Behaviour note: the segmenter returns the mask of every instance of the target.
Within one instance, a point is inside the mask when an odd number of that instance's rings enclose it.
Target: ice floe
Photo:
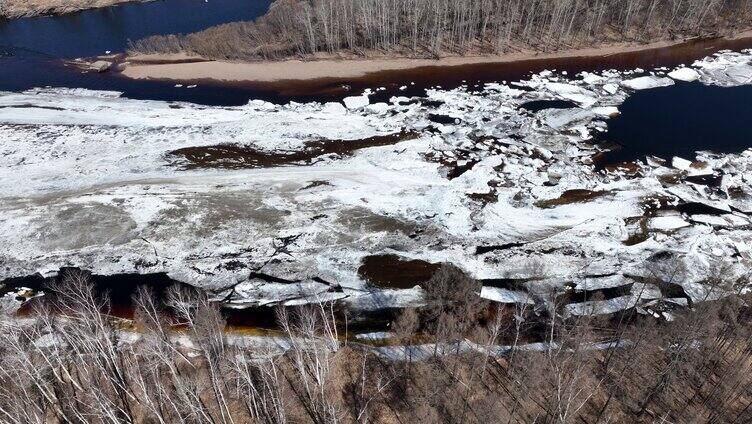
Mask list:
[[[0,235],[4,248],[0,253],[0,280],[77,265],[99,274],[164,272],[175,279],[226,294],[229,306],[292,305],[331,299],[360,311],[423,305],[423,288],[394,289],[374,287],[357,272],[364,257],[387,252],[432,263],[452,262],[479,279],[518,278],[527,292],[483,286],[480,296],[499,303],[527,303],[546,298],[547,291],[603,291],[644,282],[646,261],[683,254],[689,264],[684,289],[690,300],[708,299],[705,283],[715,262],[727,262],[734,278],[744,274],[751,261],[752,151],[674,159],[670,165],[656,159],[597,172],[593,158],[605,148],[591,142],[632,91],[671,85],[675,80],[727,86],[752,83],[752,52],[721,53],[670,72],[667,77],[608,71],[569,78],[548,71],[511,84],[487,84],[481,92],[433,89],[423,98],[394,98],[388,103],[369,103],[368,92],[339,102],[276,105],[258,100],[239,107],[212,107],[183,103],[124,99],[118,93],[63,89],[40,89],[0,95]],[[651,286],[649,292],[568,305],[566,314],[610,313],[627,308],[659,308],[645,303],[661,297]],[[526,112],[520,105],[539,100],[567,100],[577,107]],[[250,156],[248,162],[220,162],[227,151]],[[175,161],[172,155],[178,148],[192,151],[191,161]],[[317,157],[306,157],[303,153],[327,145]],[[694,177],[718,177],[715,187]],[[275,278],[265,280],[256,277],[260,272]]]
[[[622,85],[628,88],[635,90],[642,90],[655,88],[669,86],[674,84],[673,80],[669,78],[652,76],[643,76],[637,78],[626,80],[622,82]]]
[[[699,73],[693,69],[689,68],[682,67],[668,73],[668,76],[676,80],[687,82],[692,82],[698,80],[700,77]]]

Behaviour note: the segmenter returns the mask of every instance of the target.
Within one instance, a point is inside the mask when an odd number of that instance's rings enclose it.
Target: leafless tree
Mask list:
[[[644,40],[671,37],[710,34],[748,26],[752,17],[752,0],[445,0],[277,0],[267,14],[256,21],[226,24],[185,36],[157,36],[138,41],[131,45],[131,50],[143,53],[185,51],[210,58],[227,59],[245,59],[274,58],[346,51],[352,54],[387,52],[408,55],[437,57],[442,54],[497,53],[518,49],[554,50],[564,47],[588,46],[598,42]]]

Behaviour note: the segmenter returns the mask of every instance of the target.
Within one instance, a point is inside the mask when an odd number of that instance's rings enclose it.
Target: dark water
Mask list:
[[[542,110],[549,109],[565,109],[578,107],[578,104],[574,102],[565,100],[538,100],[536,101],[531,101],[520,105],[520,108],[527,110],[534,113]]]
[[[707,86],[700,83],[679,83],[673,86],[639,91],[630,96],[620,108],[621,114],[608,121],[608,130],[605,134],[606,140],[616,143],[622,147],[606,154],[600,159],[600,165],[614,164],[642,159],[647,155],[653,155],[669,160],[675,155],[694,161],[696,151],[706,150],[722,153],[740,152],[752,146],[752,86],[727,87]]]
[[[479,64],[449,67],[430,66],[414,69],[378,72],[359,78],[335,78],[261,85],[245,83],[229,84],[213,81],[190,81],[183,85],[199,84],[195,89],[177,88],[170,82],[128,80],[112,73],[83,73],[75,67],[63,66],[61,58],[89,57],[110,51],[115,53],[124,51],[128,41],[151,35],[194,32],[211,26],[231,21],[254,19],[265,12],[272,0],[160,0],[147,3],[132,3],[60,16],[33,18],[0,22],[0,90],[17,91],[38,87],[75,87],[122,92],[128,98],[191,102],[209,105],[242,105],[252,98],[281,103],[292,101],[335,101],[368,88],[387,87],[372,97],[372,101],[386,101],[393,95],[424,96],[426,88],[438,86],[451,89],[466,84],[472,89],[488,82],[520,80],[545,69],[565,70],[572,74],[584,70],[649,68],[657,66],[672,66],[698,59],[721,49],[738,50],[752,46],[752,39],[734,40],[715,39],[691,41],[669,49],[655,49],[596,57],[581,57],[533,59],[511,63]],[[407,89],[400,92],[399,87],[407,84]]]
[[[0,21],[0,46],[12,47],[55,57],[67,58],[86,57],[101,55],[107,51],[120,52],[125,50],[128,40],[135,40],[157,34],[171,34],[195,32],[211,26],[238,20],[252,20],[266,12],[272,0],[158,0],[144,3],[137,2],[58,16],[30,18],[6,21]]]
[[[240,105],[252,98],[279,100],[278,93],[258,88],[198,85],[195,89],[176,89],[173,83],[151,81],[131,81],[112,74],[83,73],[77,67],[65,66],[63,59],[69,59],[102,55],[106,52],[119,53],[125,51],[128,41],[159,34],[190,33],[215,25],[238,20],[252,20],[265,13],[273,0],[160,0],[146,3],[131,3],[59,16],[28,18],[8,21],[0,20],[0,91],[20,91],[37,87],[77,87],[98,90],[111,90],[123,92],[128,98],[191,102],[214,105]]]
[[[201,84],[191,89],[174,87],[174,83],[142,80],[130,80],[111,73],[83,72],[74,66],[67,65],[58,59],[35,56],[15,56],[15,52],[7,53],[6,57],[0,57],[0,91],[21,91],[39,87],[72,87],[96,90],[108,90],[122,92],[124,97],[133,99],[175,101],[184,101],[207,105],[226,106],[234,106],[246,104],[249,99],[258,99],[276,102],[286,102],[288,97],[281,96],[275,91],[255,88],[205,84]],[[312,95],[307,97],[311,99],[319,98]]]
[[[441,265],[419,260],[411,260],[392,254],[383,254],[365,257],[357,272],[360,276],[374,285],[381,288],[402,289],[408,289],[420,285],[429,281],[433,275],[437,272]]]

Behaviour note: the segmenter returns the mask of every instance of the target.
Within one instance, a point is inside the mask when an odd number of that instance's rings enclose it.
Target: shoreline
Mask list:
[[[228,83],[241,83],[264,86],[274,89],[284,84],[309,83],[316,81],[341,82],[367,78],[372,75],[388,73],[410,73],[420,70],[452,69],[486,67],[495,67],[530,62],[550,62],[554,65],[568,60],[583,59],[605,59],[677,48],[696,43],[719,41],[723,44],[737,44],[752,47],[752,30],[746,30],[729,37],[701,38],[674,40],[665,40],[644,44],[630,42],[606,44],[602,46],[545,53],[529,51],[500,55],[466,56],[451,56],[438,59],[396,58],[374,58],[334,59],[328,58],[303,61],[299,59],[278,61],[236,62],[209,60],[183,54],[175,55],[143,55],[127,57],[126,61],[130,62],[120,74],[130,79],[184,82],[194,81]],[[700,46],[697,50],[707,50]]]

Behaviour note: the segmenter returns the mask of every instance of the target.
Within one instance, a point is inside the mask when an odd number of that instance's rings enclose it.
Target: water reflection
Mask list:
[[[56,57],[69,58],[103,55],[106,51],[121,52],[125,50],[128,40],[135,40],[152,35],[196,32],[214,25],[239,20],[251,20],[265,13],[272,0],[252,0],[248,1],[228,0],[167,0],[161,1],[128,3],[118,6],[90,10],[58,16],[29,18],[6,21],[0,20],[0,46],[13,47]]]
[[[641,159],[648,154],[670,160],[675,155],[694,161],[696,151],[707,150],[722,153],[740,152],[752,146],[752,86],[726,87],[710,86],[697,83],[680,83],[673,86],[635,92],[620,107],[621,114],[609,121],[605,136],[607,140],[619,144],[621,148],[603,155],[599,161],[601,165],[613,164]]]

